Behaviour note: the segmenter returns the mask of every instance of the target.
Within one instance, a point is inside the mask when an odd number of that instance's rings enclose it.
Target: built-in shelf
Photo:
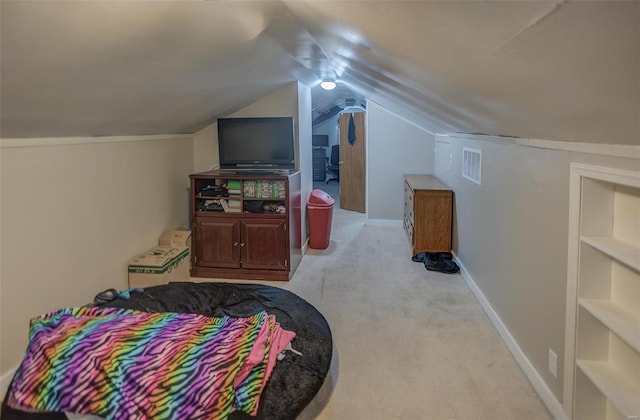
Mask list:
[[[613,332],[633,348],[635,351],[640,352],[640,330],[638,327],[640,324],[640,317],[622,308],[609,300],[601,299],[580,299],[579,304],[593,315],[597,319],[599,320]]]
[[[566,348],[567,364],[565,380],[569,382],[565,389],[565,411],[574,419],[637,419],[640,413],[640,220],[637,213],[640,208],[640,172],[572,163],[570,198],[570,224],[567,308],[567,337]]]
[[[627,265],[637,271],[640,271],[640,248],[636,247],[611,236],[582,236],[582,241],[590,245],[596,249]]]
[[[633,418],[638,415],[640,408],[640,387],[632,381],[625,376],[639,373],[637,372],[630,372],[626,374],[615,368],[609,362],[599,361],[576,360],[577,366],[615,407],[619,411],[628,418]]]

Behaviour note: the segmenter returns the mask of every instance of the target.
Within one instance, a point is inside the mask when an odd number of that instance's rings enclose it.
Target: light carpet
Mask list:
[[[550,419],[550,415],[460,275],[428,272],[421,263],[412,262],[408,239],[401,227],[366,226],[364,214],[335,209],[329,247],[325,250],[308,250],[292,280],[279,285],[301,296],[323,313],[331,327],[334,341],[334,358],[330,372],[321,391],[301,415],[304,419]]]

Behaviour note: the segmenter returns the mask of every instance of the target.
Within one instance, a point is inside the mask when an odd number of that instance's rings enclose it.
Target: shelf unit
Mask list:
[[[301,208],[300,171],[285,171],[281,173],[251,173],[210,171],[191,175],[192,270],[191,277],[198,277],[262,280],[289,280],[301,260]]]
[[[640,173],[578,164],[572,164],[570,208],[575,209],[570,220],[569,278],[567,314],[567,360],[565,388],[565,411],[574,419],[637,419],[640,414]]]

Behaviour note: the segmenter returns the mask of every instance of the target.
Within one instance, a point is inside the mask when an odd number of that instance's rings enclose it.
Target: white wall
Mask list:
[[[523,146],[504,140],[467,139],[455,137],[436,136],[435,175],[454,190],[454,251],[464,267],[556,399],[562,402],[565,330],[569,198],[569,165],[573,160],[630,169],[638,169],[640,162],[636,159],[615,158],[575,152]],[[477,185],[461,177],[462,149],[465,145],[482,151],[482,185]],[[549,348],[558,355],[558,378],[554,378],[547,369]]]
[[[369,220],[403,220],[404,205],[403,174],[433,174],[434,168],[434,136],[427,131],[397,115],[392,113],[374,102],[367,101],[367,158],[367,214]]]
[[[321,134],[328,135],[329,144],[329,148],[334,145],[339,143],[338,132],[338,119],[339,115],[335,115],[326,121],[320,124],[313,126],[313,134]]]
[[[304,246],[308,237],[307,210],[306,202],[313,187],[312,148],[311,92],[310,88],[302,84],[298,83],[298,104],[297,123],[299,140],[298,144],[299,157],[299,167],[301,171],[301,195],[300,199],[301,209],[301,245]]]
[[[30,318],[51,310],[90,302],[97,292],[110,288],[127,289],[127,266],[130,259],[154,246],[162,231],[188,224],[188,177],[190,173],[210,170],[219,164],[217,144],[217,124],[212,124],[192,136],[175,136],[62,139],[3,139],[0,159],[2,198],[0,209],[2,235],[0,304],[0,376],[19,364],[27,342],[26,328]],[[231,116],[293,116],[296,123],[296,133],[302,141],[298,146],[298,162],[302,171],[302,233],[306,233],[306,197],[311,189],[311,101],[309,88],[294,82]]]
[[[194,145],[193,149],[194,153],[194,171],[195,173],[208,171],[219,168],[219,158],[217,122],[208,126],[194,134]]]
[[[331,146],[339,144],[339,140],[338,135],[339,135],[338,124],[339,114],[332,117],[326,121],[313,127],[313,134],[321,134],[328,135],[328,147],[325,148],[325,156],[330,159]]]
[[[240,110],[225,117],[271,117],[288,116],[293,117],[297,125],[298,103],[298,94],[297,89],[298,83],[290,83],[282,88]],[[219,166],[219,159],[217,129],[217,121],[194,134],[194,168],[196,172],[201,172],[210,170]]]
[[[127,266],[131,259],[155,246],[164,230],[186,225],[188,202],[187,189],[188,175],[193,169],[193,144],[191,136],[157,137],[139,137],[117,138],[49,139],[34,142],[30,139],[3,139],[0,150],[1,172],[1,248],[0,345],[0,373],[4,374],[19,363],[27,344],[27,328],[31,318],[62,307],[77,306],[91,302],[97,293],[108,288],[127,289]]]

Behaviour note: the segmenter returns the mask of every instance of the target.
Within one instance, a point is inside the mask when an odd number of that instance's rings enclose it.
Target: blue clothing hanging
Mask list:
[[[348,140],[349,144],[353,145],[355,141],[356,137],[355,129],[355,125],[353,117],[353,113],[351,113],[350,116],[348,130]]]

